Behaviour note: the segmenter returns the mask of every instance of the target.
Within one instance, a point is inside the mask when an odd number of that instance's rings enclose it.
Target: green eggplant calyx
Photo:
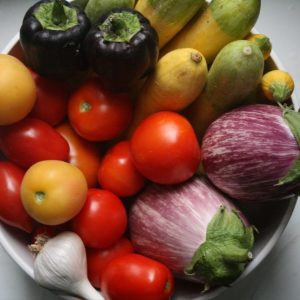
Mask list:
[[[300,147],[300,113],[295,111],[287,106],[284,106],[279,103],[278,103],[281,108],[282,108],[283,112],[283,117],[289,127],[295,138],[299,147]],[[291,167],[286,175],[279,179],[278,183],[275,185],[283,185],[296,180],[300,178],[300,155],[295,161],[292,167]]]
[[[253,228],[250,226],[248,227],[244,224],[237,211],[229,209],[222,205],[218,211],[209,223],[206,234],[206,240],[196,251],[191,261],[185,270],[185,274],[199,277],[204,283],[206,288],[218,285],[227,285],[231,283],[240,276],[248,262],[252,260],[253,256],[251,250],[254,243],[254,239]]]
[[[110,42],[129,42],[136,34],[142,30],[142,26],[139,20],[138,16],[130,12],[125,11],[123,12],[113,13],[109,15],[103,23],[99,26],[99,30],[103,33],[103,37],[105,41]]]
[[[284,83],[273,83],[270,88],[275,101],[282,102],[286,100],[290,97],[293,90],[286,84]]]
[[[51,30],[58,30],[65,31],[78,25],[77,10],[73,8],[66,6],[62,4],[61,0],[56,0],[52,2],[42,3],[33,14],[42,26],[44,29]]]

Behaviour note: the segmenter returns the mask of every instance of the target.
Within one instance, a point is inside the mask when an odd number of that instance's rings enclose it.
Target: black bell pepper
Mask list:
[[[79,6],[71,4],[64,0],[43,0],[38,2],[28,9],[24,17],[22,25],[20,29],[20,41],[24,54],[26,62],[33,70],[42,75],[50,77],[61,78],[65,78],[83,70],[87,64],[84,59],[82,51],[82,44],[85,37],[90,28],[90,21]]]
[[[158,36],[155,30],[151,26],[148,20],[141,13],[129,8],[118,8],[111,11],[100,18],[96,26],[93,26],[88,33],[84,42],[84,49],[86,57],[91,67],[98,76],[105,87],[114,90],[127,90],[135,84],[140,79],[149,73],[155,67],[158,57]]]

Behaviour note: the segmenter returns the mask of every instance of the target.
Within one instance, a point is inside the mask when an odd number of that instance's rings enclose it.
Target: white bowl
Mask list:
[[[243,273],[233,285],[247,276],[258,266],[269,253],[276,243],[284,230],[293,212],[297,198],[290,199],[273,203],[247,204],[239,205],[248,217],[251,223],[258,228],[259,233],[256,237],[256,241],[253,253],[254,258],[248,265]],[[20,231],[15,229],[0,222],[0,242],[6,251],[19,266],[33,279],[33,256],[27,248],[28,241],[25,234]],[[202,294],[199,285],[185,281],[177,280],[176,285],[175,292],[172,298],[174,300],[207,300],[212,299],[228,288],[221,287],[206,293]],[[16,35],[9,43],[3,52],[17,57],[23,61],[22,51],[19,42],[19,35]],[[284,69],[274,52],[272,50],[271,58],[265,63],[268,70],[277,68]],[[300,101],[293,96],[292,101],[297,110],[300,105]],[[65,299],[76,299],[72,297],[61,296]]]

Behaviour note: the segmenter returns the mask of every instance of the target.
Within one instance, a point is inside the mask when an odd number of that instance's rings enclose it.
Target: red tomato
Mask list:
[[[109,150],[102,161],[98,173],[98,179],[100,184],[104,189],[112,191],[115,194],[121,197],[126,197],[134,195],[142,189],[145,183],[145,179],[136,168],[133,162],[130,150],[130,146],[129,141],[124,141],[118,143]]]
[[[130,141],[132,157],[137,168],[144,176],[154,182],[162,184],[175,184],[183,182],[193,176],[199,166],[201,159],[201,154],[200,147],[193,129],[189,122],[184,117],[177,113],[173,112],[158,112],[148,117],[136,128]]]
[[[47,78],[43,77],[32,71],[31,72],[33,77],[36,84],[37,90],[37,99],[34,106],[29,116],[40,119],[46,122],[52,126],[59,124],[67,115],[67,108],[69,93],[65,86],[60,82]]]
[[[136,254],[129,254],[113,259],[105,269],[102,276],[101,290],[106,300],[165,300],[169,299],[174,289],[174,280],[171,272],[165,265],[146,257]]]
[[[113,139],[121,135],[128,126],[132,117],[132,104],[128,93],[116,93],[110,92],[104,89],[103,88],[97,79],[91,79],[78,88],[72,95],[69,101],[68,110],[68,115],[72,126],[84,139],[95,141],[101,141]]]
[[[30,233],[33,229],[33,221],[27,213],[24,208],[21,201],[20,194],[20,188],[21,184],[25,171],[14,164],[10,162],[6,161],[0,161],[0,220],[9,225],[20,229],[26,232]]]
[[[90,281],[94,287],[99,288],[101,285],[102,275],[105,268],[113,259],[134,252],[132,244],[129,240],[125,238],[121,238],[119,241],[110,248],[105,250],[99,249],[87,248],[87,256],[88,276]]]
[[[66,140],[54,129],[48,124],[42,120],[31,118],[26,118],[19,122],[8,126],[4,126],[0,128],[0,143],[3,154],[9,159],[22,167],[27,168],[39,161],[46,160],[68,160],[69,152],[69,146]]]
[[[74,131],[69,123],[64,123],[55,129],[66,139],[69,144],[70,149],[69,158],[68,162],[78,167],[84,174],[86,178],[89,187],[94,187],[98,184],[97,175],[101,159],[100,152],[97,146],[91,142],[87,141],[82,138]]]
[[[125,208],[121,200],[115,195],[109,191],[98,189],[89,189],[86,201],[84,206],[78,215],[73,219],[73,230],[80,236],[87,247],[97,248],[101,248],[103,249],[112,247],[123,235],[126,229],[127,223],[127,216]]]

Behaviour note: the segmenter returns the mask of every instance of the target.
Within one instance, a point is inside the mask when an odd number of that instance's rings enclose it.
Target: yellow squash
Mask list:
[[[194,15],[195,15],[205,2],[205,0],[139,0],[134,8],[141,13],[149,20],[151,24],[157,32],[159,37],[159,44],[160,48],[162,47],[181,30]]]
[[[131,133],[140,122],[146,117],[153,113],[164,110],[175,111],[181,111],[193,102],[201,93],[205,85],[208,71],[206,61],[203,55],[196,50],[189,48],[183,48],[168,53],[159,60],[154,71],[147,80],[138,96],[133,121],[129,133]]]
[[[241,39],[248,35],[254,25],[255,24],[260,12],[260,0],[212,0],[206,9],[195,18],[169,42],[163,50],[163,54],[164,54],[175,49],[188,47],[196,49],[204,55],[208,64],[212,63],[213,60],[219,51],[228,43],[235,40]]]

